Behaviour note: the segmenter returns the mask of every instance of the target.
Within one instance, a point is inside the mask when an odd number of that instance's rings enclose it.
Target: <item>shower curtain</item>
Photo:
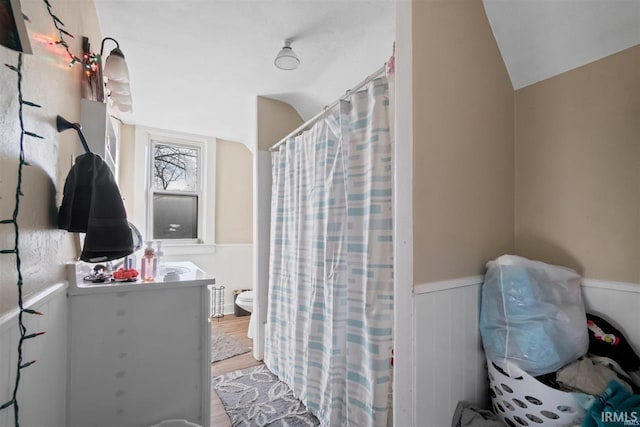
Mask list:
[[[392,176],[392,134],[390,130],[389,85],[385,76],[369,82],[367,88],[351,95],[350,102],[342,101],[338,108],[301,135],[291,139],[272,155],[272,195],[269,299],[265,343],[265,364],[291,387],[294,393],[318,418],[323,426],[386,426],[390,408],[393,317]]]

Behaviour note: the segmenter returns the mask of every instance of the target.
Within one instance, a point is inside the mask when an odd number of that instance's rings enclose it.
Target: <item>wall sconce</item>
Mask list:
[[[110,100],[111,105],[123,112],[128,112],[132,111],[132,104],[131,93],[129,83],[129,75],[127,66],[124,55],[119,47],[119,43],[113,38],[107,37],[102,40],[100,54],[101,58],[103,55],[105,42],[108,40],[112,41],[116,44],[116,48],[111,51],[104,63],[103,76],[106,80],[105,84],[107,91],[107,95]]]
[[[106,97],[111,107],[116,108],[122,112],[128,112],[132,111],[132,102],[127,64],[118,43],[115,39],[109,37],[102,39],[100,54],[98,55],[91,51],[89,41],[87,37],[83,37],[83,65],[87,83],[90,91],[91,99],[101,102],[105,102]],[[103,65],[102,62],[102,56],[104,52],[104,45],[107,40],[111,40],[116,44],[116,48],[112,50]]]

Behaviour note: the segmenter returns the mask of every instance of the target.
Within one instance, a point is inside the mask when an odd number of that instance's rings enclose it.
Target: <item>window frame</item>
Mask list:
[[[139,224],[145,241],[162,241],[165,255],[206,254],[215,253],[215,221],[216,151],[217,139],[213,137],[135,125],[134,134],[133,161],[138,167],[133,167],[133,177],[134,187],[132,191],[133,200],[128,204],[131,210],[130,214],[135,224]],[[174,145],[200,146],[200,166],[201,172],[199,177],[201,193],[198,203],[198,239],[153,239],[152,202],[152,189],[151,184],[153,177],[151,173],[152,161],[152,141]]]
[[[189,140],[183,140],[165,137],[159,138],[152,135],[149,139],[149,148],[147,182],[147,235],[154,241],[160,241],[164,243],[187,244],[199,244],[204,243],[203,235],[205,214],[204,209],[204,184],[203,180],[205,171],[203,158],[207,147],[200,141],[193,142]],[[154,236],[154,196],[157,194],[176,195],[197,196],[197,234],[195,238],[170,239],[165,238],[161,239]],[[196,186],[198,188],[194,191],[174,190],[166,190],[156,189],[155,184],[155,147],[159,145],[183,147],[196,150],[197,154],[196,166],[198,170]]]

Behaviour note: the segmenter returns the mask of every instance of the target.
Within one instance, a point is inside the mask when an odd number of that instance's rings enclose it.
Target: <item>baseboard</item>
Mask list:
[[[233,303],[229,303],[231,304],[225,304],[224,307],[223,312],[225,315],[234,314],[234,310],[235,304]]]
[[[226,315],[233,315],[235,312],[235,304],[231,303],[232,304],[225,304],[223,310],[223,314]]]

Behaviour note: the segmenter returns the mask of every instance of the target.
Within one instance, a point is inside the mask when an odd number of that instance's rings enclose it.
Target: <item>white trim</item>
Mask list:
[[[224,315],[233,315],[235,312],[235,303],[231,302],[233,303],[227,303],[224,305],[223,312]]]
[[[414,290],[415,294],[422,294],[435,292],[457,288],[477,285],[482,283],[484,279],[484,276],[479,275],[477,276],[471,276],[453,279],[448,280],[424,283],[415,285]]]
[[[148,137],[149,151],[150,155],[147,159],[149,172],[147,175],[147,218],[146,231],[151,240],[160,240],[163,242],[172,242],[172,239],[155,239],[153,235],[153,219],[154,205],[153,203],[155,194],[195,196],[197,201],[197,235],[194,239],[189,238],[185,239],[188,243],[195,244],[204,240],[205,227],[206,205],[205,189],[207,180],[207,168],[205,168],[205,159],[208,153],[206,141],[196,140],[179,139],[172,137],[159,136],[150,132]],[[159,145],[179,147],[197,151],[196,168],[197,168],[196,185],[197,189],[193,191],[159,190],[155,188],[153,167],[155,155],[155,147]]]
[[[136,126],[134,155],[136,164],[140,166],[135,168],[133,189],[134,201],[134,213],[132,222],[139,225],[140,229],[145,232],[144,240],[151,241],[151,211],[150,207],[152,194],[150,183],[151,148],[153,141],[157,142],[197,147],[200,151],[200,174],[199,178],[200,184],[198,215],[198,236],[201,243],[193,241],[188,243],[192,245],[214,245],[215,233],[215,200],[216,176],[217,138],[209,136],[186,133],[140,126]],[[198,251],[188,253],[213,253],[210,248]],[[163,249],[171,245],[171,240],[163,240]],[[175,245],[181,245],[177,241]]]
[[[253,333],[253,356],[258,360],[263,360],[264,356],[268,304],[270,245],[271,219],[271,194],[272,184],[271,161],[271,152],[264,150],[256,150],[253,157],[254,161],[254,240],[255,244],[253,248],[254,266],[253,274],[254,306],[252,313],[254,326]]]
[[[414,140],[413,129],[412,60],[412,1],[396,1],[396,46],[394,88],[395,92],[393,125],[394,129],[393,228],[394,256],[394,353],[393,394],[393,426],[416,426],[416,405],[415,304],[413,289],[413,147]]]
[[[68,287],[68,282],[63,282],[52,285],[37,293],[28,297],[23,304],[24,308],[30,308],[37,307],[50,300],[59,294],[66,291]],[[15,319],[19,313],[19,308],[17,307],[0,316],[0,334],[11,328],[16,327]]]
[[[616,291],[634,293],[640,293],[640,283],[610,281],[594,279],[584,278],[582,281],[582,286],[589,288],[596,288]]]
[[[484,277],[480,276],[471,276],[441,281],[424,283],[415,285],[414,290],[415,294],[422,294],[436,292],[458,288],[477,285],[483,283]],[[610,281],[604,280],[584,278],[582,281],[582,286],[588,288],[594,288],[633,293],[640,293],[640,283]]]
[[[200,243],[182,243],[163,240],[162,243],[162,251],[165,256],[195,255],[202,254],[214,254],[218,250],[222,250],[226,248],[253,248],[253,243],[237,243],[220,244],[216,243],[212,244]]]
[[[162,251],[164,256],[178,256],[183,255],[206,254],[214,254],[218,245],[201,243],[179,243],[166,240],[162,240]]]

